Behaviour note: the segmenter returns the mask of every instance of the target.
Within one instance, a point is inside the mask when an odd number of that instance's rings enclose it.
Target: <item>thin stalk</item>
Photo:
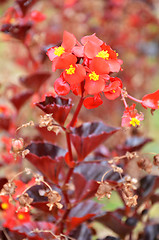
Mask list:
[[[74,126],[77,119],[78,115],[80,111],[84,100],[83,96],[82,95],[78,104],[75,112],[71,121],[68,126],[69,127],[73,127]]]
[[[142,103],[142,100],[137,99],[129,95],[127,95],[128,98],[136,102],[141,103]]]

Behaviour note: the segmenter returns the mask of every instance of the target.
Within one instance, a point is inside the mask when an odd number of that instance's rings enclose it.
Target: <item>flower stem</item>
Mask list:
[[[127,94],[127,97],[132,100],[139,103],[142,103],[142,100],[137,99]]]
[[[78,104],[75,112],[71,121],[68,126],[69,127],[73,127],[74,126],[77,119],[78,115],[80,111],[84,100],[83,96],[82,95]]]

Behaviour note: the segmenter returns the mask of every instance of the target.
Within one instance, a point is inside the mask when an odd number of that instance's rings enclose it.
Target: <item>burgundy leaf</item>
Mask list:
[[[5,114],[0,114],[0,129],[8,130],[10,126],[11,121],[10,117],[3,115]]]
[[[72,107],[72,103],[71,99],[68,99],[60,97],[54,97],[50,96],[45,98],[45,101],[37,103],[36,102],[36,106],[37,106],[46,113],[49,114],[53,113],[53,117],[59,124],[63,125]]]
[[[10,231],[12,234],[13,239],[20,240],[18,239],[23,240],[21,239],[26,238],[30,240],[41,240],[51,238],[51,234],[49,233],[32,233],[30,232],[36,229],[43,230],[50,230],[54,232],[55,228],[54,224],[47,222],[42,222],[38,221],[40,222],[31,222],[25,223],[19,226],[14,228],[11,230]],[[19,238],[17,237],[22,236],[23,238]]]
[[[47,128],[48,127],[39,127],[37,124],[36,129],[38,130],[42,137],[42,139],[46,140],[46,141],[54,143],[57,142],[59,135],[60,134],[56,135],[56,133],[52,131],[48,131]]]
[[[87,201],[82,202],[77,205],[73,208],[71,210],[68,217],[67,222],[67,228],[69,232],[78,226],[82,223],[88,220],[97,215],[100,215],[101,213],[101,205],[91,200],[87,200]]]
[[[115,132],[119,130],[119,128],[108,126],[101,122],[87,122],[78,127],[72,127],[71,130],[71,139],[76,150],[78,155],[79,161],[81,161],[91,152],[96,148],[109,137],[113,135]]]
[[[152,139],[151,138],[147,138],[139,136],[134,136],[127,138],[124,144],[122,145],[117,146],[117,149],[123,152],[121,153],[123,154],[128,151],[131,152],[140,150],[144,145],[152,141]]]
[[[17,110],[19,110],[25,103],[33,94],[33,91],[29,90],[25,91],[24,91],[16,95],[10,99],[10,100]]]
[[[100,239],[102,238],[98,239],[96,240],[120,240],[120,238],[118,238],[111,236],[107,236],[107,237]]]
[[[59,174],[61,170],[64,165],[64,157],[66,153],[67,152],[63,149],[50,143],[46,142],[32,142],[31,144],[27,146],[27,150],[28,148],[30,152],[27,154],[26,158],[46,177],[50,179],[52,181],[56,183],[58,183]]]
[[[26,87],[31,89],[36,92],[39,90],[39,89],[43,84],[51,75],[49,72],[39,72],[37,73],[36,73],[29,75],[25,77],[21,77],[20,80],[21,83]]]
[[[23,14],[24,16],[30,7],[31,8],[33,5],[34,4],[35,4],[37,0],[16,0],[16,2],[19,6]]]
[[[24,41],[27,34],[28,30],[30,30],[32,26],[32,23],[25,23],[23,24],[18,24],[14,25],[10,24],[3,24],[1,28],[1,31],[5,33],[9,34],[13,37],[22,41]]]
[[[85,199],[87,199],[93,197],[97,191],[97,190],[99,186],[99,185],[96,181],[92,180],[87,181],[84,177],[85,176],[83,176],[78,173],[74,173],[73,176],[73,181],[75,188],[75,197],[77,200],[79,202]]]
[[[138,200],[138,206],[142,205],[141,204],[152,196],[157,188],[159,188],[159,177],[157,176],[150,175],[146,176],[140,180],[140,186],[137,190]]]
[[[101,223],[105,226],[111,229],[112,230],[122,238],[126,237],[124,236],[126,235],[132,231],[134,227],[132,226],[127,225],[126,223],[122,221],[123,214],[121,214],[121,211],[117,209],[113,212],[107,212],[102,216],[95,218],[95,220],[100,222]]]
[[[72,231],[69,235],[70,237],[80,240],[90,240],[92,239],[92,235],[91,231],[87,226],[86,224],[81,224],[81,225]]]
[[[150,224],[146,226],[144,230],[144,233],[143,240],[154,240],[158,238],[159,230],[159,224]]]

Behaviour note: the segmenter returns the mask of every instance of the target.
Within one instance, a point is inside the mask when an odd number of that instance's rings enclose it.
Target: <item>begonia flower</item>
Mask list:
[[[146,108],[157,109],[159,109],[159,90],[157,90],[157,91],[151,94],[149,94],[145,95],[142,99],[142,106]]]
[[[103,91],[105,87],[105,81],[108,77],[109,70],[110,70],[109,66],[105,61],[104,59],[96,57],[96,58],[93,59],[90,65],[90,71],[87,75],[86,77],[85,90],[86,90],[88,94],[92,95],[97,94]]]
[[[76,56],[71,53],[72,48],[76,45],[76,39],[74,35],[64,30],[63,39],[61,46],[57,47],[52,47],[47,50],[47,54],[49,58],[52,62],[52,68],[53,72],[57,70],[55,69],[61,69],[68,68],[71,64],[75,64],[77,61],[77,60]]]
[[[115,77],[116,78],[110,78],[110,82],[111,81],[109,85],[105,87],[103,91],[105,95],[106,98],[110,100],[113,100],[120,96],[121,92],[122,84],[121,80],[119,78]]]
[[[121,126],[124,127],[128,127],[133,126],[133,127],[141,125],[140,124],[140,120],[141,122],[144,118],[144,116],[141,112],[140,115],[135,108],[136,104],[135,104],[131,105],[132,106],[126,108],[122,117],[122,121]]]

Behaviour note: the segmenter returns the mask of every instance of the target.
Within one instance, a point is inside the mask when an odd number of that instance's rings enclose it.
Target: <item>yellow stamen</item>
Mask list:
[[[130,124],[135,127],[137,124],[139,127],[140,123],[140,120],[139,120],[136,118],[131,118]]]
[[[65,51],[65,49],[61,46],[59,47],[55,47],[54,50],[54,54],[58,56],[61,56]]]
[[[96,74],[95,71],[92,71],[89,75],[90,80],[97,81],[99,80],[99,75]]]
[[[117,91],[113,90],[111,91],[114,93]]]
[[[119,55],[117,52],[116,54],[117,58]]]
[[[2,203],[1,206],[3,210],[7,210],[9,208],[9,204],[7,203]]]
[[[105,51],[103,50],[99,52],[98,53],[96,56],[96,57],[100,57],[104,59],[108,59],[107,60],[109,59],[109,54],[107,50]]]
[[[20,212],[17,216],[17,217],[19,220],[23,220],[25,217],[25,215],[21,213]]]
[[[75,72],[75,67],[72,66],[74,65],[70,65],[70,68],[68,69],[66,69],[66,73],[70,75],[74,74]]]

